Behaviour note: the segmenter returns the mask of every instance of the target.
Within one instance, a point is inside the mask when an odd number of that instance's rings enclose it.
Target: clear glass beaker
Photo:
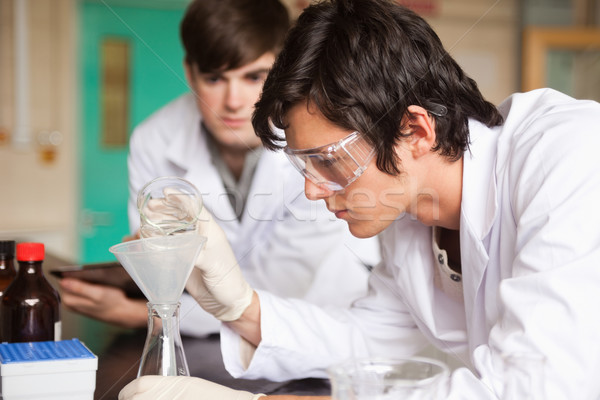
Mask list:
[[[332,400],[432,400],[437,399],[446,394],[448,382],[449,370],[445,364],[436,360],[418,357],[399,359],[371,358],[350,360],[346,362],[332,367],[328,370],[332,388]]]
[[[140,216],[140,234],[143,238],[196,232],[198,219],[203,206],[201,194],[193,184],[183,178],[170,176],[156,178],[148,183],[138,192],[137,205]]]

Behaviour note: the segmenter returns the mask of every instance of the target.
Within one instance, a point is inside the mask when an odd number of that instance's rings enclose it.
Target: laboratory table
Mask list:
[[[319,379],[308,379],[284,382],[273,382],[265,380],[253,380],[235,379],[228,374],[222,363],[218,335],[202,339],[187,337],[182,338],[191,376],[197,376],[232,388],[250,391],[254,393],[277,394],[328,395],[330,391],[328,381]],[[94,400],[100,400],[117,399],[118,393],[125,385],[136,377],[140,357],[142,353],[146,332],[141,331],[119,333],[108,346],[97,354],[99,359]],[[81,339],[85,342],[85,337]]]
[[[146,329],[131,330],[118,328],[71,312],[62,308],[63,333],[62,339],[79,338],[98,358],[98,368],[96,376],[96,387],[93,400],[112,400],[117,399],[119,391],[136,376],[146,336]],[[219,338],[217,334],[205,338],[181,337],[191,376],[203,378],[236,389],[245,390],[255,393],[313,395],[330,395],[330,387],[326,379],[306,379],[283,382],[274,382],[266,380],[253,380],[235,379],[225,370],[221,356]],[[68,264],[61,260],[48,255],[44,264],[45,269]],[[46,274],[53,285],[58,288],[57,282],[50,274]]]

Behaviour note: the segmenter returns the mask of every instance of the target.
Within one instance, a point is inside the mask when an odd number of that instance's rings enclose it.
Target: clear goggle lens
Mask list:
[[[358,178],[366,169],[368,164],[375,154],[375,151],[358,132],[354,132],[338,142],[311,149],[295,150],[285,147],[284,151],[291,162],[300,173],[314,184],[332,191],[339,191],[344,189]]]

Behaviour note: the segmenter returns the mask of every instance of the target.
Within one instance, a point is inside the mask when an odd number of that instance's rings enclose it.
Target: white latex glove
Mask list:
[[[120,400],[203,400],[255,400],[265,395],[236,390],[200,378],[181,376],[143,376],[131,382],[120,391],[118,398]]]
[[[236,258],[223,231],[204,207],[199,217],[198,233],[207,238],[206,245],[197,258],[195,266],[186,285],[186,289],[205,310],[221,321],[233,321],[239,318],[252,301],[253,290],[243,277]]]

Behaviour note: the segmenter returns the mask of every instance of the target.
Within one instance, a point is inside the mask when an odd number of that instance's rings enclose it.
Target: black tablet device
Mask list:
[[[92,283],[101,284],[117,287],[123,289],[127,296],[133,298],[144,298],[143,294],[127,272],[119,262],[108,262],[106,263],[98,263],[58,267],[50,270],[50,273],[59,278],[71,277]]]

